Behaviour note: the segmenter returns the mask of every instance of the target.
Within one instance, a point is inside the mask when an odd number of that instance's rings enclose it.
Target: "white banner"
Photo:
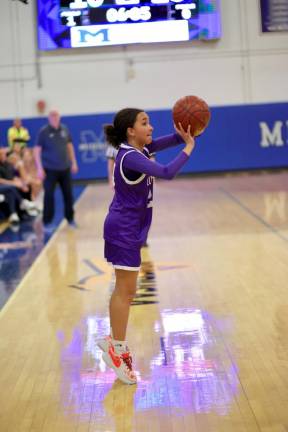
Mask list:
[[[71,47],[77,47],[101,46],[122,44],[156,42],[179,41],[185,41],[189,40],[189,30],[188,21],[184,20],[177,20],[173,21],[164,21],[124,24],[117,24],[85,26],[76,26],[71,28]]]

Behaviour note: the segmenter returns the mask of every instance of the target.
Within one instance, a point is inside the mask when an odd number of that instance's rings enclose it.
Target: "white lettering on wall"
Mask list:
[[[278,146],[283,146],[284,142],[282,136],[282,130],[283,122],[281,121],[276,121],[273,126],[271,130],[266,122],[260,122],[259,124],[261,131],[261,140],[260,145],[261,147]]]

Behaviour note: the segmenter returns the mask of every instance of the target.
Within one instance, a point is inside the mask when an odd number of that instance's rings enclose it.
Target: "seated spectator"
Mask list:
[[[16,118],[13,123],[13,126],[8,129],[7,136],[9,148],[12,149],[15,143],[19,143],[22,149],[26,147],[29,140],[30,140],[30,136],[28,130],[22,126],[22,122],[20,118]]]
[[[14,186],[8,185],[0,184],[0,209],[3,214],[6,219],[7,217],[11,224],[19,224],[21,217],[25,214],[31,216],[35,216],[39,213],[35,209],[32,202],[28,200],[23,198],[19,192]]]
[[[17,174],[21,179],[24,184],[31,188],[31,197],[34,202],[42,187],[42,181],[38,178],[37,174],[37,170],[34,158],[32,149],[24,148],[18,143],[15,143],[12,150],[8,152],[8,160],[13,166]]]
[[[19,191],[23,197],[29,200],[31,199],[31,193],[28,186],[24,184],[24,183],[21,179],[17,174],[13,165],[8,161],[7,156],[7,150],[1,147],[0,152],[0,184],[8,185],[16,187]]]
[[[38,212],[37,208],[31,200],[31,189],[15,174],[15,170],[12,164],[7,161],[7,153],[6,149],[1,148],[0,151],[0,192],[5,198],[5,203],[7,202],[9,209],[9,217],[14,213],[18,211],[22,210],[26,212],[31,216],[36,216]],[[11,199],[13,201],[13,205],[11,208]],[[18,217],[19,220],[19,214]]]

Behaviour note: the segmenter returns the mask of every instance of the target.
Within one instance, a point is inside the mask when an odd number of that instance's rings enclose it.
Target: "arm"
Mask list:
[[[15,187],[24,191],[27,191],[27,188],[23,184],[20,178],[19,177],[15,177],[11,180],[9,180],[2,178],[0,178],[0,184],[7,185],[7,186],[11,186]]]
[[[28,131],[28,129],[24,128],[23,129],[23,142],[27,143],[30,139],[30,135]]]
[[[0,178],[0,184],[6,185],[15,186],[14,182],[13,180],[9,180],[2,178]]]
[[[113,177],[114,163],[115,165],[114,159],[110,158],[108,158],[107,161],[108,180],[111,187],[114,187],[113,182]]]
[[[24,164],[22,160],[19,160],[14,166],[17,170],[19,174],[19,176],[23,183],[26,184],[29,182],[29,177],[28,173],[25,168]]]
[[[175,133],[174,134],[168,135],[162,137],[152,141],[151,144],[148,144],[147,147],[150,153],[152,153],[176,146],[180,144],[184,144],[184,140],[183,139],[179,134]]]
[[[72,142],[68,142],[67,145],[68,155],[71,162],[71,170],[73,173],[77,173],[78,171],[78,167],[76,159],[75,154],[74,148]]]
[[[173,161],[166,165],[163,165],[156,162],[150,160],[138,151],[133,151],[125,156],[123,162],[123,167],[124,171],[130,170],[149,175],[155,177],[167,179],[172,179],[180,170],[185,163],[189,158],[188,154],[183,151],[180,152]]]
[[[113,188],[114,188],[114,183],[113,174],[115,162],[115,160],[118,150],[114,148],[111,144],[107,144],[106,154],[107,162],[107,169],[109,185]]]
[[[9,128],[7,133],[7,137],[8,145],[11,149],[13,145],[14,136],[13,129],[13,128]]]
[[[43,168],[41,159],[42,149],[39,145],[36,145],[34,148],[33,152],[34,154],[34,158],[37,170],[37,177],[42,180],[45,178],[45,173]]]
[[[129,153],[123,160],[123,169],[127,168],[134,171],[142,173],[161,178],[172,179],[186,162],[191,154],[195,146],[195,142],[190,132],[190,125],[186,132],[179,123],[179,129],[176,129],[179,134],[182,138],[186,145],[184,149],[178,154],[174,160],[165,166],[162,165],[156,162],[153,162],[145,157],[142,153],[137,151]]]
[[[28,173],[27,173],[22,160],[19,156],[19,155],[15,153],[11,153],[9,157],[8,158],[9,163],[13,166],[15,171],[17,172],[18,176],[22,181],[24,183],[26,183],[28,179]]]

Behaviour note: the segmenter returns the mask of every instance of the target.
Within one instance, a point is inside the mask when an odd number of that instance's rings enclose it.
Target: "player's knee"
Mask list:
[[[127,284],[123,287],[118,287],[118,294],[120,294],[120,295],[125,302],[130,303],[132,302],[135,296],[136,292],[136,286]]]
[[[130,303],[132,302],[135,296],[136,292],[136,286],[132,285],[127,287],[127,299],[129,302]]]

